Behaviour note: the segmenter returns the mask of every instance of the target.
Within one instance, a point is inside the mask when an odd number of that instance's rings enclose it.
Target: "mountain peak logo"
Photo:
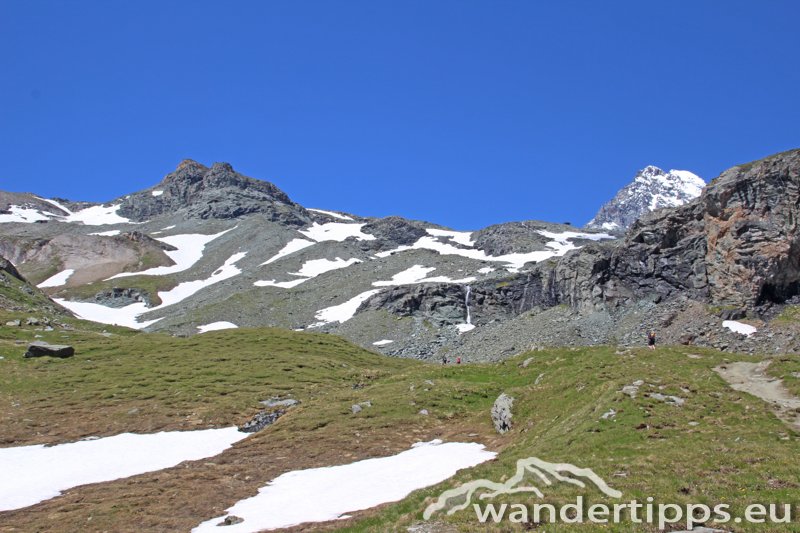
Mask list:
[[[518,460],[515,475],[503,483],[500,483],[485,479],[476,480],[463,484],[457,488],[448,490],[442,493],[435,502],[428,506],[424,512],[424,519],[429,520],[436,512],[445,511],[447,515],[466,509],[472,502],[473,498],[484,500],[494,499],[498,496],[525,493],[535,494],[539,498],[543,498],[545,494],[534,484],[522,484],[526,477],[533,478],[545,486],[552,486],[554,481],[568,483],[584,489],[587,485],[581,478],[590,482],[607,496],[618,499],[622,497],[622,492],[612,488],[591,469],[578,467],[567,463],[551,463],[535,457]]]

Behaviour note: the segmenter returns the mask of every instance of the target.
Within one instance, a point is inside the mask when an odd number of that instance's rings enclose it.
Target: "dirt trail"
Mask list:
[[[739,362],[720,365],[714,369],[720,376],[728,382],[733,389],[751,394],[772,405],[778,417],[796,431],[800,431],[800,399],[792,395],[783,385],[782,380],[766,375],[766,369],[772,361],[766,360],[759,363]]]

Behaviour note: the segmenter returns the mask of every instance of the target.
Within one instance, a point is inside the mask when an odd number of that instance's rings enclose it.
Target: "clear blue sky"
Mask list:
[[[0,189],[103,202],[156,183],[186,157],[208,164],[226,160],[244,174],[274,182],[302,205],[379,216],[398,214],[468,230],[511,220],[537,219],[582,224],[640,168],[650,164],[693,171],[708,181],[729,166],[800,146],[800,2],[792,1],[456,1],[140,1],[0,1]]]

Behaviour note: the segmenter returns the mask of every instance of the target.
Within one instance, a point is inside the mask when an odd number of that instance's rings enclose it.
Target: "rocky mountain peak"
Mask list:
[[[172,173],[166,175],[160,183],[151,189],[130,195],[121,200],[120,215],[138,221],[147,220],[159,215],[181,212],[190,218],[213,219],[237,218],[252,213],[262,213],[272,220],[295,226],[308,224],[311,219],[302,207],[292,201],[287,194],[272,183],[249,177],[235,171],[231,163],[217,162],[210,167],[189,159],[182,161]]]
[[[599,229],[621,233],[628,228],[643,215],[658,209],[681,206],[697,198],[706,184],[701,178],[689,171],[677,170],[665,171],[653,165],[649,165],[639,171],[631,182],[620,190],[610,201],[603,205],[594,218],[585,227],[589,229]]]

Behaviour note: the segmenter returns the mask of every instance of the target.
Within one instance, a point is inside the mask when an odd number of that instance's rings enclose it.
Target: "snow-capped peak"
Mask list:
[[[628,228],[641,216],[657,209],[680,206],[698,197],[705,185],[704,181],[692,172],[684,170],[673,170],[665,171],[655,166],[650,165],[639,171],[631,183],[621,189],[612,200],[601,207],[597,214],[586,226],[588,228],[620,231]]]

